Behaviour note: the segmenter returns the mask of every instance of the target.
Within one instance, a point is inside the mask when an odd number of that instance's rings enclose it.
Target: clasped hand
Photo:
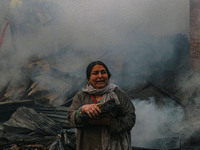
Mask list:
[[[81,109],[81,113],[84,113],[89,114],[87,115],[91,118],[96,118],[99,114],[100,112],[101,114],[101,111],[98,106],[99,105],[103,104],[101,103],[97,104],[91,104],[83,105]]]

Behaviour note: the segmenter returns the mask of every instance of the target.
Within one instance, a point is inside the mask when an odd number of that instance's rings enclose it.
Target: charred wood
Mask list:
[[[169,98],[174,100],[177,104],[183,106],[183,103],[182,105],[181,100],[172,93],[171,93],[166,90],[165,90],[160,86],[156,85],[151,82],[149,82],[149,86],[150,85],[154,87],[164,95]]]
[[[25,91],[21,97],[21,99],[27,99],[28,95],[32,90],[33,89],[32,86],[34,82],[31,80],[29,80],[27,88],[26,87]]]
[[[7,84],[2,90],[0,93],[0,102],[7,100],[8,97],[4,95],[6,95],[6,92],[8,88],[10,83],[7,83]]]

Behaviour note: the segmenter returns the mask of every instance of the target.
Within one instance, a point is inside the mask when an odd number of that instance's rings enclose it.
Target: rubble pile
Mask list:
[[[78,90],[80,89],[82,84],[78,78],[69,74],[52,67],[47,59],[36,59],[34,58],[28,66],[23,68],[25,79],[23,83],[19,82],[20,84],[13,86],[12,82],[8,83],[0,92],[1,122],[3,122],[3,129],[0,130],[0,149],[6,150],[11,149],[15,150],[22,149],[39,149],[43,150],[50,149],[56,149],[60,150],[71,149],[75,149],[75,145],[76,133],[75,129],[70,126],[67,120],[67,112],[73,97]],[[149,97],[154,97],[157,105],[160,107],[164,106],[167,102],[162,100],[166,98],[173,100],[176,105],[184,108],[188,122],[178,131],[169,131],[178,136],[176,137],[155,139],[149,147],[133,147],[134,150],[157,150],[160,144],[160,149],[174,149],[176,150],[193,145],[198,146],[198,142],[199,136],[191,131],[190,130],[192,125],[198,130],[197,120],[192,119],[192,121],[188,119],[191,114],[187,111],[194,105],[196,110],[199,106],[197,103],[199,85],[196,81],[195,88],[189,84],[194,82],[197,80],[198,74],[189,74],[182,83],[183,87],[171,86],[164,81],[168,79],[150,79],[142,82],[136,86],[128,87],[126,91],[132,99],[148,100]],[[191,133],[190,139],[186,139],[187,135],[184,135],[189,132]]]
[[[62,126],[58,123],[49,118],[45,115],[41,113],[37,113],[34,109],[25,107],[21,107],[17,109],[17,110],[12,116],[9,120],[4,123],[4,133],[1,138],[9,144],[3,143],[1,141],[0,147],[1,149],[5,149],[11,145],[17,147],[22,147],[22,149],[26,147],[32,147],[32,148],[40,146],[41,149],[56,149],[60,150],[69,149],[75,149],[75,132],[62,128]]]
[[[4,124],[0,132],[0,149],[7,150],[66,150],[75,149],[75,138],[76,131],[69,124],[67,120],[67,112],[69,107],[76,92],[80,90],[84,81],[79,77],[83,74],[76,76],[75,74],[85,71],[81,64],[96,58],[100,58],[107,59],[108,65],[112,66],[111,70],[117,74],[121,73],[121,76],[114,76],[118,81],[120,88],[125,82],[129,86],[123,87],[132,99],[145,100],[149,100],[150,96],[154,98],[158,107],[165,106],[168,101],[162,99],[169,99],[184,109],[186,123],[177,131],[169,131],[178,136],[175,137],[155,139],[149,147],[133,147],[133,150],[152,150],[165,149],[176,150],[180,149],[184,150],[188,149],[191,150],[199,147],[199,134],[200,105],[199,101],[200,85],[199,80],[200,72],[187,73],[189,64],[189,56],[188,52],[187,38],[179,35],[180,44],[175,45],[176,55],[181,55],[181,58],[174,57],[172,61],[166,61],[156,72],[155,65],[150,72],[141,67],[141,72],[134,72],[129,74],[130,68],[134,67],[132,57],[127,55],[136,55],[132,51],[125,53],[118,52],[114,54],[105,52],[88,54],[81,51],[73,52],[73,46],[59,44],[55,42],[56,36],[47,40],[49,34],[40,35],[41,30],[46,29],[47,33],[50,31],[55,30],[59,30],[52,25],[57,21],[60,25],[60,21],[57,17],[61,10],[53,0],[43,0],[39,1],[29,0],[11,0],[10,2],[4,0],[0,10],[1,14],[0,22],[4,22],[4,18],[9,21],[10,31],[10,41],[9,46],[1,53],[1,60],[13,60],[9,65],[5,63],[8,68],[0,66],[1,69],[8,70],[7,75],[12,71],[14,79],[9,78],[0,85],[0,123]],[[21,74],[13,71],[11,66],[15,63],[20,63],[28,60],[19,60],[15,62],[15,55],[24,54],[25,51],[31,54],[26,65],[17,68]],[[34,55],[36,51],[40,52],[44,47],[40,47],[36,39],[37,37],[40,44],[41,40],[43,45],[47,46],[41,54],[43,56]],[[171,70],[162,70],[169,63],[173,66]],[[65,71],[61,70],[65,67],[59,67],[59,64],[66,65],[62,60],[67,60]],[[142,79],[137,84],[132,85],[134,79]],[[153,47],[149,45],[142,45],[148,50]],[[34,36],[33,40],[28,39],[29,35]],[[79,62],[73,64],[75,58]],[[1,31],[4,24],[0,24]],[[79,57],[87,59],[85,62]],[[25,49],[22,54],[20,49]],[[70,34],[69,30],[65,33]],[[131,61],[123,61],[127,59]],[[184,50],[185,54],[182,54]]]
[[[80,86],[80,82],[77,82],[78,79],[69,75],[69,74],[54,68],[49,65],[48,59],[31,59],[30,64],[21,69],[24,75],[22,79],[17,82],[10,82],[5,85],[2,89],[0,93],[0,122],[3,122],[3,129],[0,129],[0,149],[12,149],[16,150],[21,149],[52,149],[50,150],[56,149],[60,150],[69,149],[75,149],[75,129],[71,128],[67,120],[67,113],[68,107],[71,103],[71,100],[75,93],[79,90]]]

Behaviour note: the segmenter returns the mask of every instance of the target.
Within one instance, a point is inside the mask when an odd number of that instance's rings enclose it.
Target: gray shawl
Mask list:
[[[118,98],[116,94],[115,95],[114,91],[117,86],[117,85],[110,83],[106,84],[108,85],[106,86],[105,87],[100,89],[96,89],[92,86],[90,82],[87,82],[83,87],[82,89],[83,91],[93,95],[103,95],[102,99],[102,103],[103,103],[113,98],[118,105],[120,103]]]

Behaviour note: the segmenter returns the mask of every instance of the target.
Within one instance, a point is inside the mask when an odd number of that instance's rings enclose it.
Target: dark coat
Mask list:
[[[105,129],[109,131],[111,135],[111,138],[117,139],[120,132],[127,132],[129,137],[129,148],[131,148],[131,139],[130,132],[135,123],[136,116],[135,115],[135,110],[134,106],[129,97],[122,89],[118,88],[117,87],[114,91],[116,95],[117,95],[120,102],[120,104],[125,113],[125,117],[121,117],[117,119],[115,118],[111,118],[111,126],[96,125],[92,124],[82,125],[77,125],[75,122],[75,115],[78,109],[82,106],[86,104],[93,104],[93,102],[91,98],[88,93],[81,91],[77,93],[73,100],[72,104],[69,109],[68,119],[70,123],[72,126],[77,128],[77,150],[102,150],[102,146],[104,143],[104,141],[102,141],[101,134],[103,129]]]

